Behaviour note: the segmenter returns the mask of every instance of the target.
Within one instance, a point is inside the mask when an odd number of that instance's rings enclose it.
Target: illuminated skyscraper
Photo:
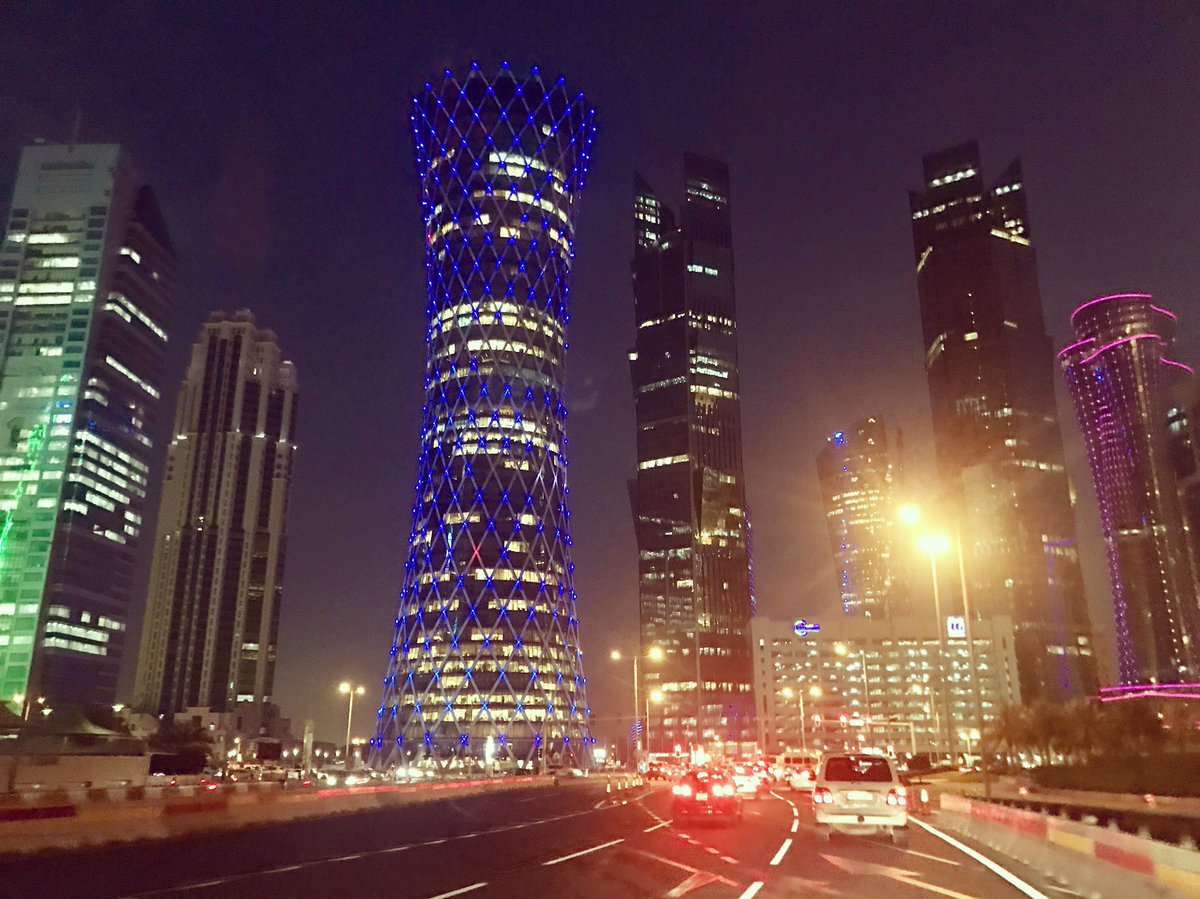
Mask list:
[[[1098,501],[1107,553],[1121,679],[1124,684],[1173,683],[1196,678],[1196,588],[1187,542],[1167,421],[1179,395],[1190,387],[1191,369],[1172,359],[1177,316],[1154,305],[1149,294],[1122,294],[1093,300],[1080,306],[1071,317],[1077,339],[1059,354],[1084,438]]]
[[[51,705],[114,701],[127,621],[134,562],[141,529],[153,431],[159,405],[167,319],[173,299],[174,254],[154,196],[116,145],[38,145],[23,149],[0,257],[0,534],[0,697],[16,709],[26,697],[42,696]]]
[[[297,382],[294,364],[283,360],[275,333],[259,329],[248,310],[229,316],[213,313],[195,345],[176,409],[174,435],[169,448],[134,700],[138,707],[154,713],[173,713],[196,707],[228,712],[238,702],[267,703],[272,699],[286,544],[285,520],[295,449]]]
[[[544,82],[536,68],[524,78],[505,65],[490,79],[474,66],[462,81],[449,72],[413,99],[412,126],[423,193],[428,291],[428,350],[421,444],[410,544],[372,751],[379,767],[415,759],[499,761],[527,767],[554,758],[584,760],[589,737],[571,552],[565,404],[562,389],[575,218],[594,132],[594,109],[560,80]]]
[[[643,655],[655,647],[663,649],[664,660],[642,665],[645,695],[662,699],[649,709],[651,752],[696,746],[735,755],[755,740],[752,663],[748,633],[752,611],[742,450],[729,175],[726,164],[693,154],[685,154],[685,203],[681,222],[641,177],[635,178],[635,244],[633,272],[637,330],[631,364],[636,406],[638,472],[630,487],[639,557],[640,624]]]
[[[1053,345],[1045,326],[1020,163],[1015,160],[991,187],[983,182],[978,146],[972,142],[924,157],[924,191],[910,194],[916,268],[937,459],[944,483],[958,504],[972,610],[978,617],[1005,616],[1015,621],[1022,700],[1076,696],[1096,690],[1096,670],[1075,535],[1075,526],[1055,402]]]
[[[886,428],[880,418],[868,418],[830,436],[825,447],[818,456],[817,465],[838,586],[844,613],[888,618],[904,611],[895,607],[901,600],[901,581],[894,556],[895,496],[900,447],[890,448]]]

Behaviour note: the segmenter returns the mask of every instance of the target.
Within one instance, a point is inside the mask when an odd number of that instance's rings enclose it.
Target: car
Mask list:
[[[723,774],[702,770],[697,770],[688,773],[673,786],[672,814],[675,820],[679,821],[689,818],[721,819],[731,823],[742,820],[742,801],[732,778]]]
[[[748,798],[757,799],[761,798],[763,787],[763,780],[754,769],[739,765],[732,768],[731,778],[739,795]]]
[[[817,773],[818,762],[811,764],[803,764],[798,766],[790,771],[788,777],[789,787],[794,791],[810,792],[814,789]]]
[[[907,845],[909,838],[906,789],[901,783],[893,761],[886,756],[865,754],[832,754],[824,757],[819,768],[812,795],[814,813],[819,835],[827,841],[833,833],[853,835],[887,834],[898,847]]]
[[[650,763],[647,768],[645,776],[647,780],[668,779],[668,774],[664,766],[658,763]]]

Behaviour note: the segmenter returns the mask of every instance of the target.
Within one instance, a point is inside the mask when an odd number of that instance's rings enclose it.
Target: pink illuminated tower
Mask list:
[[[1167,683],[1196,678],[1196,586],[1187,548],[1167,428],[1169,412],[1193,373],[1189,367],[1170,358],[1176,329],[1176,315],[1157,306],[1148,294],[1118,294],[1083,303],[1071,317],[1077,340],[1058,353],[1085,441],[1096,491],[1108,561],[1121,679],[1124,684]]]

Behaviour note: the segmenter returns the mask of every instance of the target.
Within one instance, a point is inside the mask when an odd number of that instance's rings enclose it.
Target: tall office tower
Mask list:
[[[889,617],[906,611],[896,607],[903,603],[902,583],[894,553],[895,501],[899,464],[899,437],[895,453],[889,446],[886,427],[880,418],[874,417],[855,422],[848,430],[832,433],[816,461],[840,596],[845,614],[862,614],[868,617]]]
[[[1074,519],[1055,404],[1053,345],[1045,327],[1020,162],[1015,160],[990,188],[983,181],[977,144],[973,142],[924,157],[924,192],[910,194],[916,268],[937,459],[945,486],[960,509],[966,576],[974,616],[1007,616],[1017,622],[1017,651],[1023,700],[1062,698],[1095,692],[1096,668],[1076,544]]]
[[[253,314],[242,309],[231,317],[215,312],[204,326],[194,347],[176,408],[174,434],[168,454],[134,700],[141,709],[162,715],[197,707],[229,712],[238,702],[266,703],[272,699],[286,544],[285,519],[295,451],[297,380],[294,364],[283,360],[275,333],[257,328]]]
[[[661,700],[650,708],[650,751],[696,748],[736,755],[755,740],[753,674],[749,637],[751,610],[742,448],[729,175],[726,164],[700,156],[685,154],[685,207],[680,221],[640,176],[635,176],[635,246],[632,267],[637,329],[631,364],[636,409],[638,471],[630,489],[638,548],[641,650],[662,649],[663,660],[642,665],[644,695]]]
[[[1071,319],[1077,339],[1059,354],[1083,434],[1096,491],[1107,553],[1121,681],[1126,684],[1173,683],[1196,677],[1196,588],[1185,533],[1167,418],[1179,395],[1189,387],[1191,369],[1171,359],[1177,316],[1154,305],[1149,294],[1125,294],[1094,299],[1075,310]]]
[[[1185,375],[1185,383],[1173,384],[1172,404],[1168,412],[1167,425],[1171,449],[1171,462],[1176,478],[1185,539],[1193,575],[1200,596],[1200,379],[1186,368],[1181,368]]]
[[[373,749],[374,764],[381,766],[428,758],[444,764],[484,760],[522,767],[588,757],[589,732],[571,547],[563,385],[570,272],[575,250],[575,215],[587,170],[596,114],[581,94],[570,95],[563,81],[544,82],[536,68],[525,78],[505,66],[492,78],[474,66],[461,82],[450,72],[413,99],[412,122],[426,233],[428,348],[421,446],[409,549]]]
[[[0,528],[0,698],[16,710],[42,696],[51,707],[115,700],[151,453],[151,439],[159,404],[167,318],[173,300],[174,254],[154,196],[117,145],[36,145],[23,149],[0,259]]]

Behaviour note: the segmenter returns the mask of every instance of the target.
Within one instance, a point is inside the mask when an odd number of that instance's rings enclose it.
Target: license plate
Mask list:
[[[865,791],[848,791],[845,795],[848,800],[852,802],[872,802],[875,797],[873,793]]]
[[[697,793],[696,796],[697,801],[703,802],[708,800],[708,793]]]

